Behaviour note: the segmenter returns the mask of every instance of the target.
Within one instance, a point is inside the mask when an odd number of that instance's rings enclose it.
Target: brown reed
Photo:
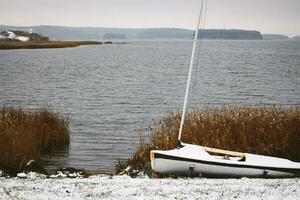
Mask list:
[[[275,106],[270,107],[234,107],[208,108],[197,110],[187,114],[183,130],[182,141],[188,143],[229,150],[259,154],[282,157],[290,159],[294,161],[300,161],[300,107],[294,107],[286,108]],[[171,113],[161,119],[152,126],[152,135],[147,143],[142,143],[131,158],[124,164],[116,164],[116,173],[122,171],[124,167],[130,165],[134,168],[144,168],[148,173],[153,175],[150,164],[149,151],[155,148],[162,149],[175,149],[181,116],[179,112],[176,113]]]
[[[0,169],[2,167],[10,173],[15,173],[23,168],[30,159],[39,160],[42,154],[48,153],[57,148],[62,148],[68,146],[69,142],[69,122],[68,118],[53,112],[46,108],[40,109],[35,111],[25,110],[21,108],[12,108],[14,107],[6,108],[5,107],[0,109]]]
[[[81,45],[98,45],[103,44],[103,42],[93,41],[30,41],[26,42],[0,42],[0,50],[17,49],[31,49],[50,48],[62,48],[73,47],[77,47]],[[104,42],[104,44],[111,44],[111,42]]]

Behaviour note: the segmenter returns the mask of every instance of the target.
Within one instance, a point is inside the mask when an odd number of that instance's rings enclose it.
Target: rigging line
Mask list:
[[[194,92],[191,91],[195,91],[195,90],[197,83],[198,69],[200,53],[199,54],[200,50],[201,36],[201,35],[203,23],[203,8],[205,8],[202,4],[201,13],[200,26],[198,27],[199,31],[197,40],[198,46],[197,44],[196,55],[194,66],[196,66],[192,69],[194,69],[194,72],[192,78],[192,83],[190,95],[190,99],[192,100],[194,95]],[[205,2],[205,0],[203,0],[203,5]]]
[[[198,28],[199,30],[197,31],[199,31],[197,39],[197,43],[198,43],[196,51],[196,55],[194,67],[195,65],[196,69],[194,69],[195,73],[193,73],[192,80],[196,80],[194,81],[193,81],[192,85],[192,89],[193,91],[197,82],[198,67],[197,68],[199,61],[200,53],[200,49],[201,33],[203,25],[203,10],[205,7],[204,5],[206,0],[202,0],[200,15],[201,16],[200,19],[200,24]],[[191,97],[193,96],[192,94],[194,93],[191,93]]]
[[[204,11],[203,11],[204,13],[201,20],[200,32],[199,43],[203,43],[201,41],[201,33],[203,34],[202,37],[202,39],[205,33],[205,24],[206,20],[207,6],[207,0],[204,0]],[[197,62],[196,60],[197,65],[196,65],[197,67],[199,63],[200,53],[201,45],[198,45],[197,58]],[[199,67],[195,68],[198,69],[198,68]],[[196,73],[198,71],[197,69]]]
[[[203,31],[205,27],[206,18],[207,14],[207,6],[208,0],[205,0],[205,4],[204,13],[203,26]]]
[[[204,38],[205,30],[206,15],[207,11],[207,0],[203,0],[204,2],[204,8],[203,12],[204,14],[202,15],[200,29],[199,27],[200,31],[199,42],[198,49],[197,54],[198,52],[197,59],[197,66],[199,62],[199,58],[201,46],[200,43],[202,43],[201,41],[201,37]]]
[[[201,33],[202,33],[204,37],[205,31],[205,26],[207,11],[207,0],[204,0],[204,7],[203,14],[201,18],[201,21],[199,29],[199,34],[200,34],[198,42],[199,44],[197,50],[197,54],[195,66],[195,72],[193,78],[194,81],[192,86],[192,90],[194,90],[197,83],[198,83],[197,79],[199,68],[200,52],[200,47],[201,47],[200,43],[202,43],[201,40]]]
[[[198,45],[195,62],[195,67],[193,75],[192,80],[194,80],[192,84],[191,91],[191,95],[190,99],[193,100],[194,97],[198,95],[197,94],[196,89],[199,82],[200,82],[198,77],[199,73],[200,64],[199,59],[200,61],[200,55],[202,47],[201,47],[203,42],[201,38],[204,38],[205,36],[205,26],[207,11],[207,0],[202,0],[204,1],[203,14],[201,17],[201,26],[199,27],[199,31],[200,37],[199,35]],[[197,106],[197,104],[194,105]]]

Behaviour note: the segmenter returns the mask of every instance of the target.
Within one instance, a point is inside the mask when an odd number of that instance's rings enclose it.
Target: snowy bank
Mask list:
[[[0,39],[8,39],[22,41],[22,42],[29,41],[30,38],[26,36],[19,36],[13,32],[11,31],[4,31],[2,36],[0,33]]]
[[[0,178],[0,199],[92,199],[185,199],[275,199],[300,199],[300,179],[249,179],[245,178],[239,179],[207,179],[203,178],[185,179],[167,179],[131,178],[126,175],[120,176],[114,176],[100,175],[87,178],[69,179],[71,178],[51,179],[32,175],[26,179],[14,178]]]

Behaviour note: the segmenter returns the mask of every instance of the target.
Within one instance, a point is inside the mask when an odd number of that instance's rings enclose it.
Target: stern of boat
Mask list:
[[[184,144],[184,146],[170,150],[154,150],[150,151],[150,158],[151,166],[152,170],[158,173],[163,174],[184,174],[188,173],[188,171],[191,165],[193,165],[192,163],[188,161],[189,162],[184,161],[183,158],[193,158],[206,157],[207,153],[199,146],[187,144]]]
[[[155,165],[155,161],[156,163],[155,158],[155,150],[151,150],[150,153],[150,158],[151,166],[152,170],[156,171],[155,168],[156,170]]]

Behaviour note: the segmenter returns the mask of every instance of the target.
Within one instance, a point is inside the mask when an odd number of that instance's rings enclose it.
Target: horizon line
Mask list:
[[[183,27],[166,27],[168,26],[162,27],[114,27],[96,26],[87,26],[81,25],[83,26],[62,25],[58,25],[50,24],[44,25],[46,24],[32,25],[14,25],[0,24],[0,26],[7,26],[26,27],[45,26],[63,27],[74,28],[98,28],[117,29],[178,29],[194,31],[194,30],[189,28]],[[291,37],[299,36],[300,34],[291,34],[273,33],[266,33],[259,30],[248,29],[238,28],[204,28],[204,30],[212,29],[219,30],[242,30],[253,31],[257,31],[261,33],[262,34],[267,34],[282,35],[286,36]]]

